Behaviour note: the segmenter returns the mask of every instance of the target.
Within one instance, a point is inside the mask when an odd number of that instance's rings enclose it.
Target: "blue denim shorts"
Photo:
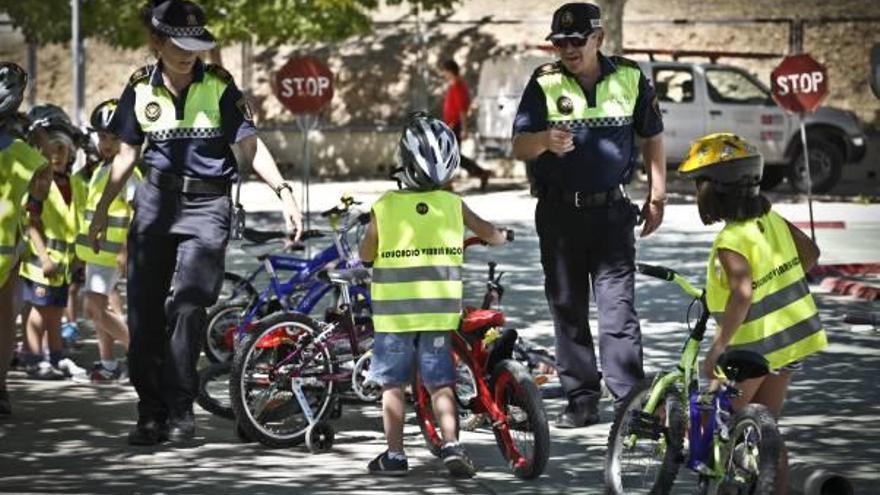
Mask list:
[[[452,356],[451,341],[451,332],[447,331],[396,333],[376,332],[373,344],[373,356],[370,366],[370,378],[384,387],[401,386],[412,382],[414,369],[418,365],[418,371],[422,381],[428,389],[434,389],[455,384],[455,369]]]
[[[22,277],[21,280],[22,296],[23,300],[35,306],[42,307],[46,306],[67,307],[68,291],[68,285],[64,285],[59,287],[54,287],[41,284]]]

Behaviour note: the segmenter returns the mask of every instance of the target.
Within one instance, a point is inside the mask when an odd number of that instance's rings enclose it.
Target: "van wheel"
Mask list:
[[[760,185],[761,190],[768,191],[773,189],[779,185],[785,178],[787,170],[787,167],[783,166],[771,166],[764,169]]]
[[[844,159],[842,152],[834,143],[822,137],[814,136],[808,136],[808,142],[810,161],[810,173],[812,180],[812,193],[825,193],[831,190],[841,178]],[[789,171],[789,181],[796,192],[807,192],[806,166],[803,161],[803,149],[799,146]]]

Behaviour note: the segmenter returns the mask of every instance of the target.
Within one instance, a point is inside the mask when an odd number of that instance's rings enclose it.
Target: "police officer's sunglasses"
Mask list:
[[[575,48],[580,48],[586,45],[588,39],[592,35],[582,34],[568,36],[555,38],[551,38],[551,42],[554,47],[559,48],[565,48],[570,45]]]

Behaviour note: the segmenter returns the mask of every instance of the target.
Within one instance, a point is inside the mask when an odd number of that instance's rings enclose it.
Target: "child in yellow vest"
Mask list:
[[[370,474],[401,476],[409,472],[403,444],[404,404],[404,387],[411,382],[413,369],[417,368],[421,380],[431,393],[433,410],[440,426],[444,443],[441,450],[441,459],[454,476],[474,476],[475,467],[458,441],[456,401],[453,389],[456,379],[449,334],[457,328],[460,318],[462,291],[461,275],[464,229],[468,228],[488,244],[497,245],[505,242],[507,233],[474,214],[456,194],[440,190],[451,181],[461,161],[455,134],[441,121],[417,112],[403,130],[398,149],[399,166],[394,175],[403,190],[387,192],[373,207],[370,221],[360,247],[361,260],[374,262],[371,292],[376,333],[371,366],[371,377],[382,386],[383,421],[388,449],[368,464]]]
[[[804,275],[818,260],[819,248],[802,232],[773,210],[768,200],[759,193],[764,160],[756,149],[736,135],[723,133],[703,137],[692,144],[687,160],[680,165],[679,172],[696,181],[698,210],[704,225],[722,221],[726,224],[714,241],[708,262],[706,295],[708,308],[715,315],[719,325],[703,365],[703,372],[709,379],[714,379],[717,360],[725,350],[746,350],[761,354],[766,360],[772,373],[736,384],[742,395],[732,400],[734,408],[739,409],[750,403],[764,404],[777,419],[781,413],[792,374],[801,368],[802,360],[827,346],[827,339]],[[776,482],[776,494],[785,494],[787,485],[787,454],[783,447]]]
[[[76,212],[70,180],[70,168],[75,158],[78,133],[61,109],[52,105],[43,105],[31,109],[29,116],[33,122],[32,127],[43,127],[47,132],[47,138],[40,149],[52,168],[53,180],[39,216],[31,215],[27,231],[29,239],[28,248],[21,261],[20,274],[22,278],[23,299],[32,306],[26,322],[26,347],[28,354],[22,356],[29,378],[41,380],[60,380],[84,371],[63,355],[63,344],[61,334],[62,317],[67,306],[76,223]],[[49,352],[49,361],[43,360],[44,339]]]
[[[93,172],[84,204],[79,206],[83,212],[76,243],[76,256],[86,263],[83,290],[85,294],[84,308],[87,315],[93,322],[97,338],[100,361],[96,363],[88,377],[89,382],[101,384],[118,381],[122,376],[122,367],[114,357],[114,343],[118,343],[128,350],[129,332],[120,310],[111,307],[111,296],[118,298],[115,287],[120,277],[125,275],[127,231],[133,211],[131,205],[141,175],[136,170],[127,182],[125,188],[110,205],[107,237],[96,253],[88,240],[88,232],[94,210],[108,182],[111,162],[120,149],[119,138],[107,131],[118,102],[114,99],[102,102],[93,110],[90,120],[91,127],[98,135],[97,149],[100,166]]]
[[[19,116],[16,112],[21,103],[27,82],[27,75],[22,68],[12,62],[1,62],[0,67],[0,416],[11,414],[11,404],[6,385],[7,374],[12,356],[15,322],[14,296],[18,285],[18,264],[22,249],[21,223],[24,216],[26,198],[29,194],[35,204],[45,199],[49,177],[46,159],[26,142],[15,124]]]

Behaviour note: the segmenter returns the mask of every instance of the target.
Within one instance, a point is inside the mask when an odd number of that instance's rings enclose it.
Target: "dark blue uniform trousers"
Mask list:
[[[542,263],[545,276],[545,293],[554,322],[557,364],[562,386],[570,404],[576,408],[597,404],[600,397],[600,377],[604,376],[607,387],[618,400],[623,398],[637,382],[644,378],[640,327],[634,307],[634,266],[635,244],[633,229],[637,220],[637,208],[625,198],[603,206],[578,209],[571,205],[545,199],[539,200],[536,210],[536,226],[539,237]],[[596,356],[588,318],[590,290],[592,284],[598,311],[599,339],[602,374],[597,369]]]
[[[228,196],[189,195],[175,191],[161,190],[146,180],[138,188],[134,203],[135,212],[128,238],[128,321],[131,335],[128,356],[131,380],[139,396],[138,411],[140,419],[163,421],[190,413],[198,391],[197,360],[203,344],[206,322],[206,308],[216,302],[222,283],[225,254],[229,233],[230,200]]]

